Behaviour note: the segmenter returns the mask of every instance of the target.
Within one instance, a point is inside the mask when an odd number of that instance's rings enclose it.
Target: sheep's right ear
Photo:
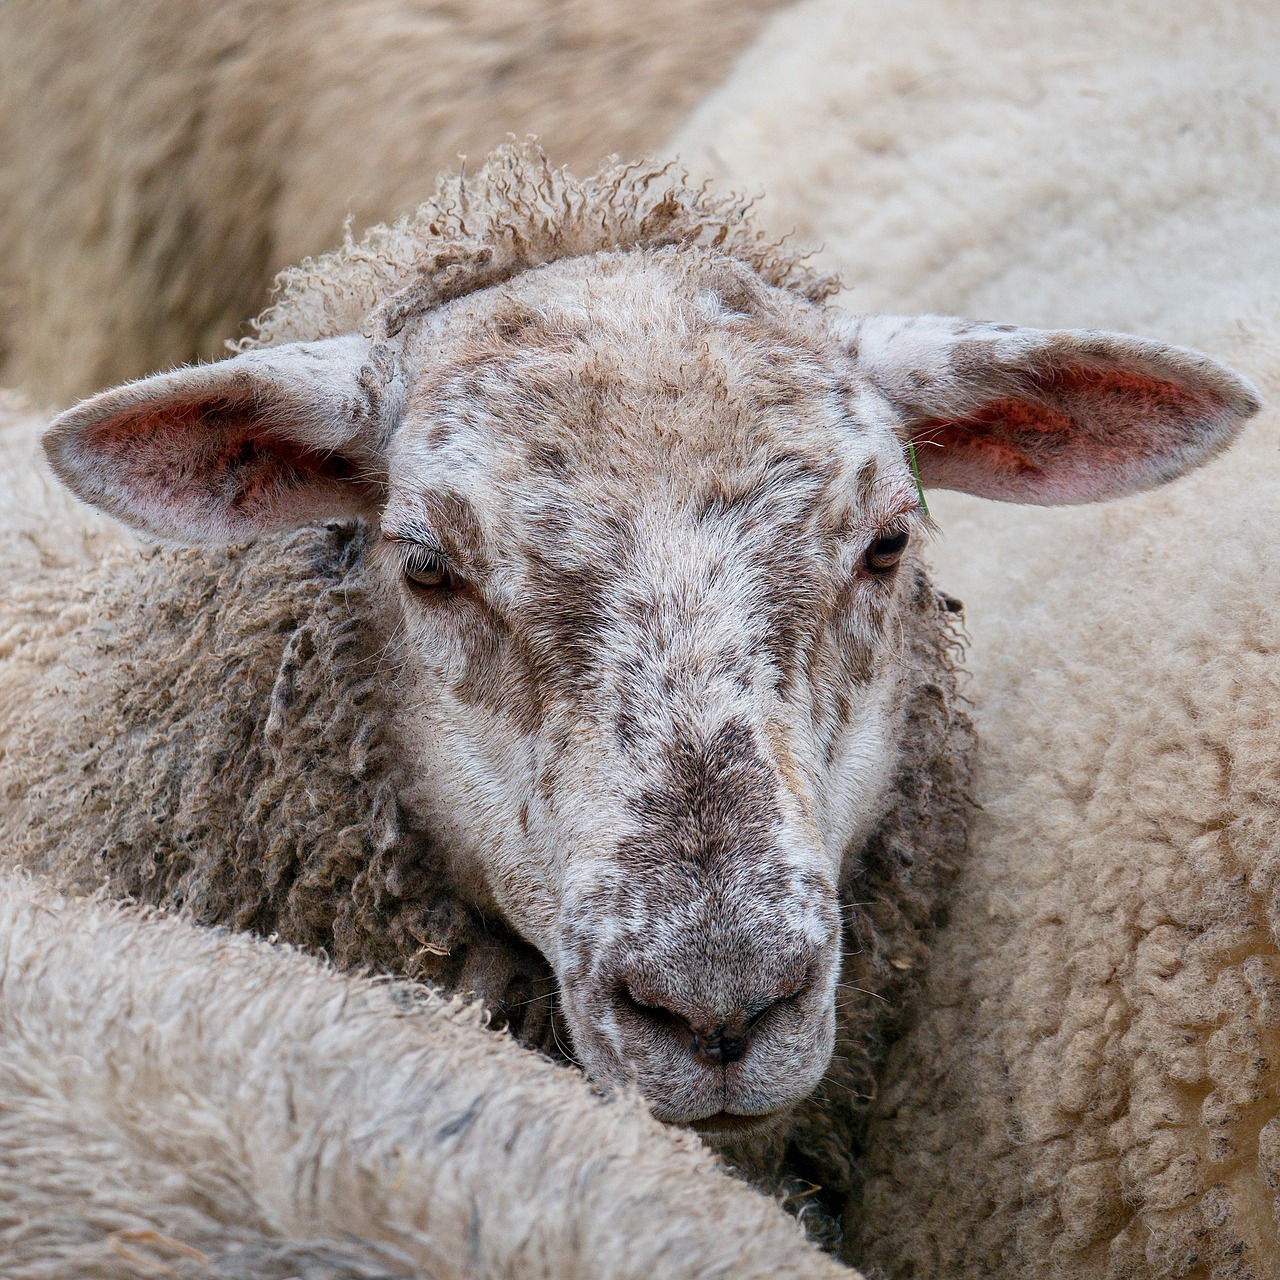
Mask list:
[[[356,335],[262,349],[212,364],[179,369],[98,394],[57,417],[45,437],[44,446],[54,472],[76,495],[140,530],[181,542],[230,541],[323,518],[370,514],[381,505],[386,481],[386,450],[403,405],[403,388],[394,372],[371,360],[371,342]]]

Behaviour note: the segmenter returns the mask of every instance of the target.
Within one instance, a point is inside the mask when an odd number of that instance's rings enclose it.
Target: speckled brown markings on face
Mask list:
[[[874,458],[870,458],[863,463],[858,472],[855,487],[856,499],[859,507],[866,508],[870,503],[874,494],[875,486],[878,474],[878,467]]]
[[[822,664],[822,621],[845,585],[823,581],[814,539],[833,545],[850,534],[849,502],[833,502],[833,494],[852,489],[854,507],[867,505],[879,472],[874,458],[866,459],[851,486],[832,457],[787,445],[791,417],[844,416],[851,376],[843,364],[815,352],[811,333],[777,305],[740,264],[713,263],[701,287],[717,301],[717,315],[683,314],[690,330],[680,347],[680,361],[696,360],[702,373],[700,429],[713,428],[701,443],[681,422],[694,406],[681,370],[648,369],[641,389],[632,370],[610,362],[607,342],[595,343],[579,312],[566,317],[524,304],[513,285],[428,384],[433,409],[427,438],[467,460],[486,456],[497,432],[521,436],[520,470],[546,479],[546,501],[510,521],[502,536],[516,536],[523,565],[517,607],[507,612],[529,679],[555,699],[579,696],[611,635],[646,628],[635,617],[634,598],[619,589],[635,540],[631,518],[614,506],[648,474],[662,483],[664,467],[653,451],[627,413],[648,414],[665,467],[708,477],[692,504],[693,520],[730,526],[747,554],[730,552],[727,573],[744,577],[755,606],[750,635],[772,665],[781,696],[792,694],[798,673],[812,679]],[[469,546],[483,540],[472,513],[460,505],[455,516],[439,509],[442,526],[458,520],[455,540]],[[619,744],[630,747],[642,735],[629,707],[612,713]],[[870,678],[871,664],[864,643],[848,646],[855,681]],[[753,682],[746,662],[731,671],[720,669],[745,689]],[[737,454],[728,467],[711,461],[726,444]],[[745,465],[773,440],[767,465]],[[625,571],[642,579],[658,567],[639,564]],[[674,401],[671,410],[653,409],[664,394]],[[527,706],[531,699],[507,699],[509,705]]]
[[[531,470],[553,476],[559,479],[565,479],[569,473],[569,461],[564,451],[556,447],[536,444],[529,449],[528,458]]]
[[[530,557],[533,584],[520,613],[530,654],[533,679],[554,695],[570,703],[578,700],[600,666],[604,643],[612,624],[609,605],[611,572],[588,564],[567,565],[550,562],[534,551]]]
[[[490,556],[483,529],[470,501],[460,493],[448,490],[437,490],[422,496],[421,505],[426,527],[448,557],[457,563],[464,573],[476,577],[482,577],[490,566]]]
[[[478,566],[454,613],[425,614],[415,636],[452,626],[449,673],[452,743],[432,742],[446,809],[475,794],[467,825],[484,839],[469,865],[492,877],[496,902],[555,963],[574,1049],[607,1078],[640,1065],[650,1097],[666,1097],[673,1117],[713,1113],[711,1086],[649,1015],[621,1001],[621,990],[740,1019],[743,1009],[803,995],[778,1013],[734,1079],[736,1105],[768,1111],[809,1088],[829,1051],[839,928],[837,893],[842,846],[825,834],[871,821],[890,777],[897,730],[889,694],[898,680],[894,582],[859,572],[860,557],[879,527],[916,501],[891,424],[859,412],[866,391],[818,311],[697,250],[599,257],[588,271],[564,263],[554,289],[512,280],[497,303],[463,299],[422,338],[411,416],[395,511],[413,507],[451,553]]]
[[[618,843],[617,860],[629,872],[641,877],[692,864],[702,874],[713,876],[728,863],[741,860],[758,861],[767,850],[780,822],[773,774],[760,755],[750,726],[740,719],[727,721],[706,743],[699,743],[683,731],[667,747],[664,776],[659,785],[627,800],[626,809],[641,832]]]

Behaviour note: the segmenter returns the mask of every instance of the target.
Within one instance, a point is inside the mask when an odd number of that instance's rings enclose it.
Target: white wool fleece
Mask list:
[[[0,524],[0,557],[7,581],[35,575],[48,570],[90,566],[112,547],[136,544],[133,533],[72,496],[51,476],[39,440],[49,421],[19,392],[0,389]]]
[[[581,1277],[831,1277],[854,1275],[806,1243],[799,1226],[771,1201],[723,1174],[693,1135],[661,1127],[634,1098],[600,1098],[580,1079],[482,1026],[478,1010],[410,986],[344,976],[285,948],[97,902],[65,898],[24,877],[0,876],[0,1274],[7,1280],[121,1280],[154,1275],[193,1280],[444,1280],[481,1275],[553,1280]]]
[[[437,171],[456,166],[459,156],[482,157],[510,135],[537,134],[561,162],[587,168],[612,152],[631,159],[646,154],[725,73],[778,0],[470,0],[462,5],[423,0],[100,0],[96,4],[0,5],[0,383],[19,383],[61,404],[115,383],[200,357],[216,357],[267,300],[275,272],[337,242],[348,217],[356,228],[394,219],[431,195]]]

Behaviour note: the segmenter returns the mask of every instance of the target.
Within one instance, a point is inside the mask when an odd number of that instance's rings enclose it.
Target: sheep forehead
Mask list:
[[[546,513],[553,508],[558,542],[573,523],[588,544],[617,536],[616,517],[633,522],[641,509],[676,511],[735,501],[768,490],[783,511],[787,496],[824,490],[826,523],[846,528],[867,496],[867,464],[878,458],[901,485],[905,475],[891,420],[882,401],[856,370],[821,311],[715,255],[673,252],[600,255],[531,271],[507,285],[462,301],[420,335],[419,375],[392,459],[392,504],[411,508],[422,494],[465,492],[491,535],[510,548],[546,531]]]

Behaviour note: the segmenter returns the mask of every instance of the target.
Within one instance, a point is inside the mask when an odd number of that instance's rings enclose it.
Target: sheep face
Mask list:
[[[924,607],[910,547],[925,522],[904,444],[917,444],[924,481],[1020,501],[1085,501],[1152,486],[1213,457],[1257,404],[1251,387],[1198,353],[1091,331],[1049,333],[941,319],[850,318],[765,283],[746,265],[707,249],[683,247],[566,258],[413,315],[376,341],[356,335],[270,348],[106,392],[60,417],[45,443],[56,471],[78,494],[147,531],[192,542],[239,537],[323,517],[355,514],[381,530],[372,556],[402,768],[401,804],[443,848],[460,889],[537,944],[556,970],[575,1052],[599,1080],[637,1082],[659,1116],[721,1133],[766,1126],[820,1081],[833,1049],[841,871],[886,806],[897,762],[908,610]]]
[[[608,257],[547,267],[434,315],[405,348],[413,386],[391,454],[379,568],[394,604],[401,736],[415,771],[403,800],[445,843],[472,898],[490,903],[553,961],[576,1053],[599,1079],[635,1078],[660,1115],[675,1120],[769,1115],[807,1093],[822,1076],[832,1050],[840,933],[837,889],[844,850],[878,817],[895,762],[899,557],[921,521],[919,496],[887,408],[810,305],[753,282],[745,270],[673,253]]]

